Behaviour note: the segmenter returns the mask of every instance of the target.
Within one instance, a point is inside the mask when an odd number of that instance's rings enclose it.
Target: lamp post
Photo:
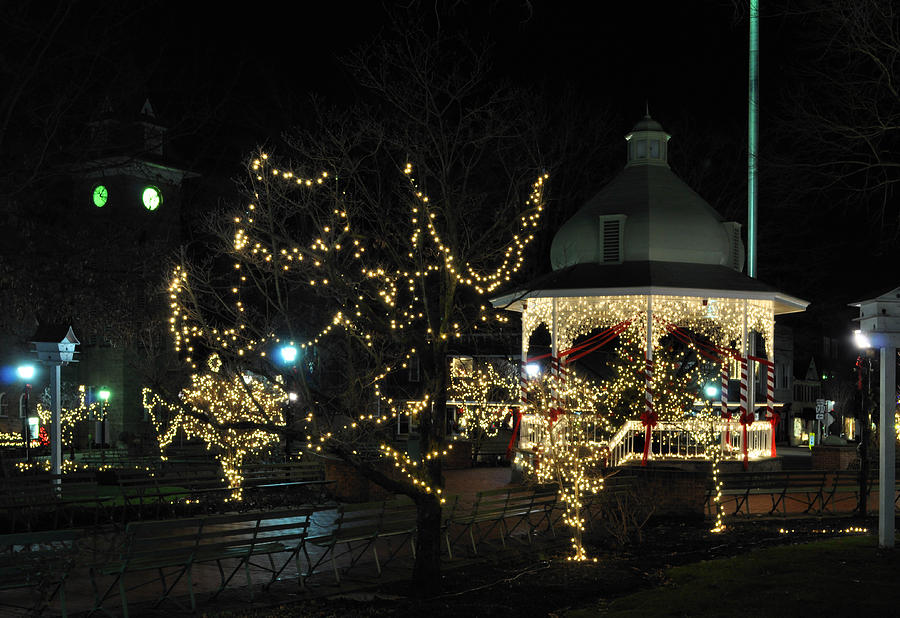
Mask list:
[[[860,334],[868,338],[872,347],[880,349],[879,451],[879,547],[891,548],[895,545],[895,442],[894,416],[897,405],[896,382],[897,349],[900,345],[900,287],[873,299],[852,304],[860,309]]]
[[[80,343],[75,336],[71,327],[64,326],[42,325],[32,338],[39,361],[44,365],[51,368],[50,376],[51,410],[51,472],[54,476],[53,483],[59,488],[61,469],[61,434],[60,367],[74,361],[75,347]]]
[[[285,419],[286,426],[290,427],[293,420],[293,408],[298,397],[296,392],[297,386],[297,368],[296,364],[299,354],[298,348],[292,343],[279,347],[279,353],[283,365],[290,368],[290,372],[295,383],[287,385],[290,389],[288,405],[285,408]],[[291,441],[286,436],[285,441],[285,461],[290,460],[291,454]]]
[[[26,461],[30,463],[31,459],[30,448],[30,442],[31,440],[29,422],[29,402],[31,387],[30,381],[34,378],[35,370],[33,365],[22,365],[16,368],[17,377],[24,382],[23,387],[23,394],[24,414],[22,418],[23,428],[22,430],[26,456]]]

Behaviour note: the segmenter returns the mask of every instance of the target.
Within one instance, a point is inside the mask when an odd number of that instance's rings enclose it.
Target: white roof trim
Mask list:
[[[530,298],[557,298],[644,295],[671,296],[683,296],[705,298],[734,298],[756,300],[771,300],[775,303],[774,311],[775,315],[805,311],[810,302],[799,298],[777,292],[763,291],[722,290],[718,289],[686,288],[645,286],[641,287],[561,289],[553,290],[534,290],[520,294],[512,293],[490,300],[494,307],[504,307],[508,310],[522,312],[522,302]]]

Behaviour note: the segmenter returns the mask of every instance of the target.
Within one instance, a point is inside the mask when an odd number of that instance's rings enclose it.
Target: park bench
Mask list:
[[[869,476],[869,483],[868,481],[869,492],[876,492],[879,490],[880,478],[878,466],[874,466],[870,469]],[[900,468],[895,470],[895,509],[900,509]]]
[[[474,457],[477,461],[488,463],[497,464],[505,460],[508,448],[508,440],[500,440],[496,439],[486,439],[479,443],[473,445]]]
[[[525,527],[527,540],[531,545],[536,534],[545,522],[551,533],[555,537],[555,524],[557,520],[553,518],[553,512],[559,505],[557,488],[547,485],[532,488],[531,494],[525,493],[511,493],[502,524],[505,529],[505,538],[511,538],[520,525]],[[515,520],[511,526],[506,523],[510,519]]]
[[[325,497],[327,488],[334,481],[326,481],[324,465],[317,459],[281,463],[246,464],[242,469],[243,485],[251,501],[263,506],[275,496],[283,506],[292,500],[315,501],[321,502]]]
[[[163,591],[156,601],[156,607],[169,597],[182,577],[187,579],[191,610],[197,611],[193,580],[194,565],[215,563],[221,580],[213,598],[224,590],[240,570],[244,568],[251,601],[253,597],[251,567],[264,570],[271,574],[267,587],[277,579],[289,564],[296,564],[299,583],[303,585],[300,555],[308,531],[311,509],[289,509],[277,511],[219,515],[173,520],[131,522],[127,525],[124,543],[117,557],[91,565],[91,576],[95,597],[94,611],[98,611],[118,587],[124,617],[128,616],[128,590],[157,582],[161,583]],[[124,582],[126,574],[157,570],[158,576],[154,579],[145,580],[129,589]],[[111,581],[101,595],[98,579],[112,576]],[[268,564],[254,560],[262,556],[268,557]],[[277,554],[287,555],[275,561]]]
[[[336,582],[340,584],[340,575],[337,564],[338,557],[349,556],[349,563],[345,568],[345,573],[350,571],[371,547],[374,556],[377,573],[380,575],[384,566],[399,552],[400,546],[389,552],[387,559],[382,563],[378,555],[377,541],[381,539],[391,539],[397,537],[409,537],[413,553],[415,549],[413,538],[416,530],[416,508],[414,503],[406,497],[399,497],[389,500],[352,504],[343,504],[338,507],[336,519],[326,532],[308,537],[307,542],[325,550],[314,563],[307,555],[310,566],[307,577],[311,576],[315,570],[326,558],[330,557]],[[344,546],[343,550],[339,552],[339,546]]]
[[[7,521],[9,531],[56,527],[58,523],[60,503],[60,497],[57,485],[53,484],[51,474],[27,474],[0,479],[0,513]]]
[[[282,481],[289,482],[299,481],[304,482],[319,482],[324,480],[325,474],[324,465],[315,459],[282,463],[265,463],[245,464],[242,469],[245,485],[251,485],[261,482],[266,483]]]
[[[5,516],[7,531],[45,529],[80,526],[88,519],[93,519],[93,525],[111,522],[108,508],[109,502],[109,493],[99,486],[94,472],[86,471],[54,475],[44,473],[38,474],[21,475],[0,480],[0,515]]]
[[[546,521],[551,530],[555,533],[551,515],[557,499],[557,492],[549,488],[515,487],[478,492],[474,504],[469,512],[456,514],[453,518],[453,523],[463,528],[457,536],[456,541],[468,532],[474,553],[477,554],[476,529],[480,540],[486,539],[494,529],[499,529],[499,538],[504,548],[506,539],[521,525],[526,525],[529,542],[542,522]],[[447,540],[448,549],[451,544],[448,533]],[[533,521],[536,516],[538,521]]]
[[[113,491],[99,484],[94,471],[79,471],[63,474],[60,478],[60,488],[58,508],[65,517],[67,525],[71,527],[80,527],[88,524],[95,526],[112,523],[114,519],[112,505]],[[57,518],[57,526],[62,525],[62,518]]]
[[[82,549],[80,543],[84,536],[84,531],[76,529],[68,529],[0,535],[0,593],[0,605],[9,606],[16,598],[7,591],[19,589],[29,589],[30,606],[18,606],[36,615],[43,615],[58,593],[60,601],[60,609],[63,616],[67,615],[65,582],[68,575],[77,562],[79,553]]]
[[[133,467],[134,462],[130,461],[127,451],[119,449],[98,449],[76,454],[77,463],[81,463],[97,469],[110,468]]]
[[[840,470],[836,471],[828,472],[828,476],[821,506],[822,511],[830,510],[834,512],[837,505],[846,502],[851,502],[852,506],[849,510],[856,510],[859,500],[859,472],[852,470]]]
[[[656,512],[659,487],[665,485],[668,471],[659,469],[643,470],[630,467],[603,470],[603,486],[595,493],[586,493],[582,499],[583,507],[581,515],[585,522],[585,529],[593,531],[597,528],[601,533],[611,535],[620,543],[625,543],[636,534],[639,540],[644,526]]]
[[[169,468],[156,477],[157,485],[164,487],[173,487],[178,489],[165,491],[170,499],[200,500],[225,499],[230,493],[221,469],[218,465],[211,464],[201,465],[197,464],[192,466],[181,465]]]
[[[132,513],[140,519],[149,514],[150,507],[155,507],[154,518],[160,518],[164,502],[164,496],[155,476],[145,470],[117,470],[112,476],[115,480],[120,491],[123,504],[123,521],[127,521]]]
[[[825,505],[825,494],[827,487],[828,474],[824,471],[784,471],[720,473],[722,501],[734,501],[734,508],[731,514],[751,514],[750,500],[751,496],[768,496],[772,502],[768,514],[774,514],[780,509],[783,515],[787,515],[789,503],[798,503],[805,507],[802,513],[807,514],[818,506],[817,512],[821,512]],[[715,488],[709,483],[706,499],[708,513],[713,512]]]

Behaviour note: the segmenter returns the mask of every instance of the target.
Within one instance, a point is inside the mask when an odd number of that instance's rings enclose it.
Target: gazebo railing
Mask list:
[[[743,432],[739,421],[685,419],[681,421],[660,421],[650,430],[651,444],[648,455],[648,459],[687,460],[700,460],[710,458],[709,447],[715,444],[722,449],[721,458],[738,460],[743,457]],[[596,441],[609,450],[608,465],[613,467],[621,465],[631,460],[642,458],[646,431],[641,421],[628,421],[608,441]],[[747,455],[752,458],[769,457],[771,448],[772,428],[770,423],[758,420],[747,427]],[[520,448],[532,450],[541,445],[540,425],[532,415],[523,415]]]

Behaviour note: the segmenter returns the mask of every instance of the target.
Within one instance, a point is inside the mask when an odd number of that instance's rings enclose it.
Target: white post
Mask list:
[[[879,425],[880,441],[879,504],[879,547],[892,548],[895,543],[895,509],[894,505],[895,487],[895,437],[894,420],[896,404],[896,347],[891,345],[881,348],[880,377],[880,421]]]
[[[756,392],[755,388],[756,380],[756,369],[757,363],[749,358],[756,355],[756,333],[750,329],[748,323],[748,315],[749,311],[748,307],[749,301],[744,299],[744,335],[746,342],[747,372],[748,372],[747,397],[748,412],[752,414],[755,420],[756,416]]]
[[[550,371],[551,379],[550,384],[551,388],[550,392],[551,406],[557,407],[559,403],[558,398],[559,395],[558,384],[561,368],[559,364],[558,354],[559,350],[558,339],[558,299],[554,297],[551,304],[551,356]],[[551,426],[547,438],[552,444],[553,436],[553,429]]]
[[[748,347],[748,301],[744,298],[743,305],[743,323],[742,330],[741,353],[742,357],[746,358],[749,354]],[[749,363],[748,365],[748,374],[749,372]]]
[[[766,416],[774,417],[775,412],[774,403],[775,374],[774,353],[774,331],[773,329],[772,341],[769,342],[769,346],[767,350],[767,358],[770,364],[766,368],[766,403],[767,405]],[[776,427],[770,423],[770,431],[771,435],[770,446],[770,454],[774,453],[777,457],[777,452],[775,444],[776,434]]]
[[[551,318],[552,322],[551,329],[551,351],[553,359],[557,359],[558,349],[558,299],[554,297],[552,300],[552,314]]]
[[[652,385],[652,378],[654,370],[653,365],[653,314],[652,295],[648,294],[647,298],[646,335],[645,370],[645,410],[649,413],[654,412],[654,401]],[[648,459],[653,457],[652,450],[652,430],[645,432],[645,440],[650,443],[647,449]]]
[[[61,415],[60,388],[60,364],[51,365],[51,380],[50,384],[51,396],[51,433],[50,437],[51,459],[51,473],[54,475],[61,475],[61,423],[60,419]],[[59,484],[59,477],[53,482]]]

